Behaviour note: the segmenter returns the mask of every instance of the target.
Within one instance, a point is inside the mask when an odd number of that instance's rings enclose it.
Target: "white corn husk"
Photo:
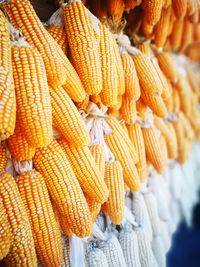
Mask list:
[[[102,242],[99,244],[99,248],[102,250],[106,257],[108,262],[109,267],[126,267],[126,263],[124,257],[122,249],[118,240],[114,233],[110,233],[108,234],[108,238],[107,240]]]
[[[182,189],[183,183],[183,177],[180,166],[177,162],[171,169],[170,172],[171,170],[171,188],[172,196],[173,194],[174,198],[179,199],[182,197],[182,193],[183,187]]]
[[[169,233],[168,227],[168,223],[166,222],[161,221],[161,238],[164,246],[165,252],[166,253],[168,252],[171,246],[171,235]]]
[[[136,232],[138,243],[139,250],[139,254],[140,262],[142,267],[159,267],[156,260],[151,247],[151,242],[149,238],[149,235],[147,235],[145,229],[141,227],[140,228],[136,228],[135,232]]]
[[[86,253],[86,262],[88,267],[109,267],[107,259],[105,255],[102,250],[92,245],[94,244],[92,243],[93,242],[89,243]]]
[[[145,203],[147,208],[151,224],[152,231],[153,235],[153,237],[158,236],[161,234],[161,230],[160,219],[158,215],[158,211],[156,198],[155,198],[153,194],[150,191],[146,193],[145,192],[144,197]]]
[[[135,221],[139,224],[143,226],[146,232],[149,236],[150,242],[152,239],[152,235],[153,237],[152,231],[151,224],[148,212],[144,199],[143,195],[140,193],[134,193],[133,196],[132,207],[132,211],[135,217]]]
[[[172,235],[176,229],[178,225],[181,220],[182,216],[180,206],[179,200],[178,202],[177,200],[172,198],[172,200],[171,200],[169,208],[170,212],[170,220],[168,222],[168,226],[170,235]]]
[[[131,225],[128,223],[127,222],[120,232],[119,237],[118,237],[120,245],[121,245],[124,256],[127,266],[128,267],[133,267],[131,266],[137,267],[141,267],[139,256],[139,249],[138,244],[137,237],[136,233],[132,230]]]
[[[159,267],[166,267],[166,254],[165,249],[162,238],[159,236],[158,236],[154,238],[153,239],[151,243],[153,252]]]

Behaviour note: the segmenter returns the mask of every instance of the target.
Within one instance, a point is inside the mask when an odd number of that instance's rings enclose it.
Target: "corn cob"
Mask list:
[[[62,247],[63,255],[63,259],[61,267],[70,267],[70,247],[69,238],[63,235],[62,238]]]
[[[14,87],[12,75],[11,51],[10,38],[10,32],[8,23],[2,11],[0,11],[0,49],[1,53],[0,60],[0,93],[1,97],[0,101],[1,105],[0,114],[0,140],[4,140],[14,133],[15,122],[16,116],[16,103]]]
[[[139,80],[141,86],[143,91],[145,91],[146,94],[149,94],[153,96],[162,94],[162,85],[160,84],[160,80],[154,65],[150,58],[146,55],[141,53],[142,54],[137,54],[132,57],[134,61],[136,69],[136,70]]]
[[[136,233],[138,242],[139,252],[140,262],[142,267],[150,267],[150,266],[154,267],[158,267],[158,265],[155,258],[151,248],[151,243],[148,235],[146,235],[146,233],[145,228],[139,228],[135,231]]]
[[[57,25],[50,25],[47,29],[49,33],[57,43],[60,47],[66,56],[67,52],[68,45],[67,42],[67,38],[65,30],[63,26]]]
[[[155,25],[159,21],[161,14],[161,12],[163,4],[163,0],[159,1],[153,0],[143,0],[142,5],[143,3],[144,13],[144,17],[148,22],[151,25]]]
[[[180,112],[179,115],[182,121],[182,123],[185,133],[186,138],[187,138],[192,141],[194,138],[194,131],[190,123],[188,118],[183,114],[185,113]]]
[[[15,266],[37,266],[37,261],[35,252],[33,236],[32,236],[30,223],[29,223],[27,215],[22,202],[17,186],[13,177],[9,174],[3,173],[0,180],[0,196],[7,214],[10,228],[11,236],[11,247],[8,254],[4,259],[5,265],[10,267]]]
[[[59,210],[61,214],[67,221],[71,229],[76,235],[81,236],[87,236],[91,231],[91,218],[88,206],[85,199],[82,191],[80,187],[72,169],[66,157],[64,152],[60,146],[55,140],[50,145],[42,149],[37,149],[33,161],[36,168],[43,176],[45,180],[47,187],[54,202],[56,206]]]
[[[32,159],[35,153],[35,147],[31,146],[27,141],[22,131],[22,128],[19,121],[16,122],[15,132],[12,136],[11,135],[7,141],[7,144],[10,152],[12,155],[17,161],[30,160]]]
[[[88,267],[109,267],[108,262],[106,256],[103,252],[103,251],[96,247],[93,247],[89,245],[89,248],[87,249],[86,256],[86,261],[88,265]]]
[[[2,260],[8,253],[10,248],[11,242],[11,238],[10,227],[7,216],[6,211],[4,208],[3,203],[1,197],[0,200],[0,260]]]
[[[157,237],[156,237],[152,240],[151,244],[152,246],[152,250],[153,252],[159,267],[165,267],[166,265],[166,261],[165,248],[163,243],[163,239],[159,236]]]
[[[129,135],[128,130],[125,122],[124,121],[120,121],[120,123],[121,127],[126,134],[128,137]]]
[[[144,141],[141,128],[139,124],[137,123],[136,123],[132,125],[127,125],[129,136],[137,152],[139,159],[140,160],[136,163],[136,167],[138,171],[138,173],[141,179],[147,178],[146,177],[147,173],[147,169],[146,158]]]
[[[4,172],[6,167],[7,162],[8,158],[7,160],[6,150],[3,144],[1,142],[0,144],[0,173]]]
[[[176,83],[178,79],[177,67],[173,59],[168,52],[160,52],[162,53],[158,53],[157,56],[158,62],[160,67],[167,79],[174,83]]]
[[[71,53],[73,63],[82,82],[86,92],[91,95],[100,93],[102,89],[102,83],[99,52],[98,47],[98,41],[93,27],[92,20],[90,16],[88,11],[81,2],[75,0],[67,4],[64,11],[64,21]]]
[[[185,113],[184,114],[189,116],[192,107],[191,106],[191,89],[189,83],[188,84],[187,80],[181,79],[177,84],[178,94],[179,92],[180,106],[181,110]]]
[[[183,19],[185,17],[187,9],[187,0],[172,0],[174,13],[178,20],[179,19]]]
[[[56,220],[54,216],[53,209],[50,200],[48,192],[42,175],[34,170],[31,170],[20,175],[16,177],[17,184],[24,205],[31,224],[35,245],[37,256],[40,262],[44,266],[56,266],[61,265],[62,259],[62,246],[61,239],[60,230],[56,224]],[[34,215],[37,214],[37,216]]]
[[[125,10],[128,14],[130,11],[131,10],[135,8],[135,7],[141,4],[142,0],[124,0],[125,6]]]
[[[194,26],[194,31],[193,35],[194,41],[200,41],[200,24],[194,24],[193,28]]]
[[[68,144],[64,139],[60,139],[59,143],[65,152],[67,157],[82,188],[85,193],[93,199],[100,203],[104,203],[106,200],[108,196],[108,191],[106,186],[103,180],[102,181],[102,176],[88,147],[85,146],[77,148],[71,144]]]
[[[13,72],[17,104],[17,110],[18,118],[23,128],[24,134],[27,141],[30,145],[37,147],[41,147],[49,144],[53,138],[52,125],[52,119],[49,93],[45,70],[42,58],[35,48],[32,48],[28,46],[20,46],[14,45],[12,48],[12,54]]]
[[[172,94],[169,96],[170,97],[164,100],[165,104],[166,107],[168,112],[173,112],[173,101]]]
[[[148,42],[145,42],[137,44],[137,48],[144,54],[149,55],[147,56],[152,56],[152,50],[149,43]]]
[[[132,157],[128,149],[126,144],[123,139],[117,132],[114,132],[110,135],[105,135],[104,137],[107,144],[111,150],[115,157],[121,164],[123,169],[124,179],[125,182],[132,191],[136,191],[139,189],[140,183],[138,174]]]
[[[131,124],[135,122],[136,118],[136,101],[132,98],[131,100],[125,93],[123,96],[122,105],[120,109],[120,113],[122,118],[127,124]]]
[[[180,102],[180,98],[178,90],[176,90],[176,87],[172,92],[172,96],[173,108],[173,112],[178,112],[180,111],[180,107],[181,103]]]
[[[111,267],[126,267],[126,263],[124,258],[122,249],[117,238],[114,234],[110,234],[110,236],[107,241],[106,241],[101,244],[100,245],[100,249],[102,250],[106,257],[108,262],[108,266]]]
[[[166,124],[170,133],[171,138],[171,142],[173,145],[173,147],[171,147],[171,150],[168,146],[168,154],[169,158],[175,158],[173,159],[177,158],[178,154],[178,147],[176,133],[172,123],[170,122],[166,122]]]
[[[118,86],[116,62],[114,55],[114,53],[112,43],[112,37],[113,39],[111,32],[102,24],[101,23],[99,27],[100,29],[100,57],[101,61],[102,77],[102,86],[103,86],[100,96],[101,94],[101,100],[106,106],[111,107],[115,106],[117,104]]]
[[[130,98],[134,98],[135,102],[136,101],[139,99],[140,95],[140,87],[139,82],[136,71],[134,63],[130,55],[125,53],[124,52],[121,56],[123,67],[124,72],[125,88],[126,95]]]
[[[180,118],[178,118],[177,121],[173,122],[173,125],[176,135],[178,150],[178,160],[180,159],[181,155],[182,154],[183,154],[185,144],[184,143],[185,141],[184,130],[182,122]]]
[[[197,76],[196,73],[192,72],[190,69],[186,68],[187,76],[188,81],[193,92],[198,94],[199,88],[199,81]]]
[[[52,200],[52,204],[54,212],[55,217],[57,224],[60,228],[61,229],[63,234],[70,237],[71,235],[72,237],[73,233],[70,228],[69,223],[68,223],[66,218],[64,216],[63,217],[61,213],[57,208],[53,201]]]
[[[125,260],[126,260],[127,267],[133,267],[131,266],[137,267],[141,267],[139,256],[139,251],[137,237],[136,233],[132,230],[130,225],[128,224],[126,224],[124,228],[120,231],[119,238],[119,242],[122,248]]]
[[[53,122],[55,126],[60,132],[68,141],[76,146],[88,145],[89,143],[89,135],[83,120],[76,107],[68,95],[64,90],[63,88],[50,88],[50,92],[52,109]]]
[[[119,161],[116,161],[112,163],[106,163],[105,178],[105,182],[109,190],[109,195],[108,199],[104,204],[102,207],[103,211],[108,215],[110,219],[113,224],[121,224],[123,219],[124,213],[124,195],[125,193],[124,188],[123,171],[121,165]]]
[[[142,23],[142,31],[144,35],[146,38],[147,39],[151,39],[151,38],[153,31],[154,26],[150,24],[149,23],[146,18],[143,18]]]
[[[54,39],[50,35],[43,26],[36,14],[31,3],[27,0],[21,0],[13,1],[13,0],[8,3],[2,4],[2,8],[6,15],[8,16],[9,20],[16,29],[20,29],[26,38],[27,42],[36,47],[42,56],[47,74],[48,83],[56,86],[61,85],[64,83],[67,77],[66,76],[61,59],[58,56],[57,50],[61,50]],[[31,23],[29,22],[31,18]]]
[[[126,144],[126,145],[128,148],[127,152],[128,151],[129,151],[133,160],[135,164],[137,163],[139,159],[135,148],[130,139],[128,134],[123,130],[122,126],[118,120],[116,118],[112,117],[112,119],[106,119],[106,121],[113,131],[113,132],[117,132],[117,133],[121,139],[123,139]]]
[[[113,20],[116,24],[119,23],[122,17],[124,10],[125,7],[124,2],[123,0],[114,1],[110,0],[107,0],[107,8],[108,16],[111,16]]]
[[[141,97],[145,104],[150,107],[151,110],[158,116],[164,118],[167,116],[167,110],[164,101],[161,96],[154,96],[147,93],[147,95],[143,89],[142,87],[141,96]]]
[[[163,8],[161,14],[160,20],[159,21],[154,28],[154,33],[155,37],[154,40],[154,44],[158,47],[163,47],[165,43],[168,36],[169,31],[169,27],[171,15],[171,7],[167,7],[169,8]]]
[[[178,19],[174,21],[172,32],[170,36],[170,41],[172,48],[176,50],[180,48],[181,44],[182,35],[183,31],[183,24],[184,26],[183,20],[179,19],[178,21]]]
[[[123,95],[125,91],[125,85],[124,72],[123,68],[122,61],[120,54],[118,45],[114,36],[113,35],[112,47],[115,59],[116,67],[118,82],[118,95]]]
[[[121,108],[122,104],[123,96],[122,95],[118,95],[117,98],[117,103],[113,108],[113,109],[118,110]]]
[[[102,179],[104,179],[105,167],[105,153],[103,145],[99,144],[97,144],[89,147],[90,151],[101,174]]]
[[[183,164],[188,160],[191,149],[191,144],[192,144],[191,140],[190,140],[186,138],[184,138],[184,143],[182,152],[179,154],[178,158],[178,162],[181,164]]]
[[[92,199],[88,196],[85,193],[85,196],[87,203],[88,204],[92,219],[93,224],[94,223],[97,217],[100,212],[101,208],[101,203],[98,202],[93,199]]]
[[[180,51],[183,52],[187,47],[191,42],[192,44],[193,36],[193,27],[191,22],[186,18],[184,20],[183,27],[183,31],[182,35],[181,44]]]
[[[142,132],[144,140],[146,155],[147,158],[154,167],[159,173],[162,173],[164,170],[166,166],[166,162],[164,157],[163,156],[158,137],[155,129],[153,128],[142,128]]]

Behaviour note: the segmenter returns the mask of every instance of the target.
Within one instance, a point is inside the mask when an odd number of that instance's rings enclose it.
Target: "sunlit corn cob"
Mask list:
[[[101,99],[103,104],[109,107],[113,107],[117,104],[118,86],[117,71],[116,66],[116,62],[113,49],[112,42],[112,35],[106,27],[105,25],[101,24],[99,25],[100,31],[100,58],[101,62],[102,78],[102,84]]]
[[[132,158],[127,146],[123,139],[117,132],[114,132],[110,135],[105,135],[104,137],[107,144],[111,150],[115,157],[121,164],[123,169],[124,179],[125,182],[132,191],[138,191],[140,184],[138,173],[136,168],[134,162],[133,158]]]
[[[77,148],[73,145],[66,142],[68,141],[61,139],[59,143],[65,152],[68,159],[77,178],[81,187],[85,193],[93,199],[100,203],[104,203],[106,200],[108,196],[108,191],[106,185],[103,180],[102,176],[88,147],[86,146],[81,147]]]
[[[0,179],[0,198],[2,199],[3,205],[6,211],[10,228],[11,236],[11,247],[8,254],[4,259],[5,265],[10,267],[15,266],[25,266],[23,267],[32,266],[37,266],[37,262],[35,250],[33,237],[31,231],[31,227],[24,207],[14,178],[10,174],[2,173]]]
[[[1,260],[8,254],[10,247],[11,243],[11,239],[10,226],[9,224],[7,215],[3,205],[2,199],[0,197],[0,260]]]
[[[167,7],[169,8],[162,8],[161,16],[159,21],[156,25],[154,29],[154,33],[155,37],[154,40],[154,44],[158,47],[163,47],[165,43],[168,36],[169,31],[169,27],[171,15],[171,7]]]
[[[80,1],[75,0],[65,6],[64,15],[64,22],[70,48],[70,52],[72,57],[73,63],[82,82],[86,92],[91,95],[100,93],[102,89],[102,82],[98,44],[98,42],[89,12]]]
[[[16,123],[15,132],[12,136],[11,135],[7,141],[7,143],[8,147],[11,154],[17,161],[30,160],[32,159],[35,153],[35,147],[31,146],[27,141],[23,133],[23,129],[21,125],[20,126],[20,121],[17,121]]]
[[[182,52],[186,49],[188,45],[192,43],[193,37],[193,25],[186,17],[184,20],[183,26],[183,30],[182,34],[181,43],[180,51]]]
[[[110,219],[113,224],[121,224],[124,216],[124,199],[125,193],[124,189],[123,170],[121,165],[119,161],[116,161],[112,163],[106,163],[105,176],[105,182],[107,186],[109,191],[109,195],[108,199],[104,204],[102,207],[103,211],[108,215]]]
[[[164,170],[166,166],[166,162],[164,156],[163,158],[162,150],[160,146],[159,139],[157,135],[156,130],[153,128],[142,128],[142,132],[144,140],[146,155],[147,158],[154,167],[159,173],[162,173]]]
[[[178,90],[177,91],[175,87],[174,90],[172,92],[172,98],[173,108],[173,112],[178,112],[180,111],[180,107],[181,103],[180,102],[180,98]]]
[[[86,261],[88,265],[88,267],[109,267],[108,262],[106,256],[103,252],[103,251],[96,247],[92,247],[92,246],[88,248],[86,254]]]
[[[191,102],[191,88],[189,84],[186,80],[181,79],[177,84],[178,93],[179,93],[180,104],[180,108],[184,113],[184,114],[189,116],[189,115],[191,112],[191,107],[192,109]]]
[[[139,250],[139,254],[140,262],[142,267],[148,267],[152,266],[154,267],[158,267],[158,265],[156,261],[155,257],[151,248],[151,242],[148,235],[146,233],[145,228],[137,228],[135,232],[136,232],[138,243]]]
[[[177,67],[173,59],[168,52],[160,52],[162,53],[158,53],[156,56],[158,60],[159,65],[164,74],[167,78],[169,80],[174,83],[176,83],[178,79]]]
[[[118,133],[119,136],[120,134],[120,138],[122,138],[126,144],[126,145],[128,148],[129,153],[130,151],[131,157],[133,159],[134,163],[137,163],[139,159],[138,158],[137,152],[129,137],[129,135],[124,130],[122,126],[118,120],[116,118],[112,117],[112,119],[106,119],[106,121],[113,131]]]
[[[150,25],[155,25],[159,21],[161,14],[162,7],[163,3],[163,0],[159,1],[153,0],[143,0],[142,5],[143,3],[144,12],[144,16],[146,20],[147,20]]]
[[[125,91],[125,86],[124,73],[123,69],[122,60],[120,56],[119,47],[114,36],[113,35],[112,49],[113,49],[116,65],[117,74],[118,84],[118,95],[123,95]]]
[[[89,135],[86,127],[82,118],[73,102],[65,91],[62,87],[58,88],[53,88],[49,87],[50,91],[52,111],[53,122],[55,126],[64,137],[71,143],[76,146],[88,145],[89,143]]]
[[[187,138],[192,141],[194,138],[194,131],[189,120],[184,114],[185,113],[180,112],[179,115],[182,121],[182,123],[185,133],[186,138]]]
[[[117,238],[114,234],[110,234],[109,239],[104,242],[100,245],[100,249],[102,250],[106,257],[108,262],[108,266],[111,267],[117,267],[115,266],[122,267],[126,267],[126,263],[124,258],[122,249],[119,242]]]
[[[93,224],[94,223],[101,209],[101,203],[98,202],[93,199],[92,200],[89,196],[85,194],[85,196],[87,203],[88,204],[92,219]]]
[[[124,52],[121,56],[123,67],[124,72],[125,88],[126,95],[130,98],[134,98],[135,102],[136,101],[139,99],[140,95],[140,87],[139,82],[136,71],[134,63],[130,55],[125,53]]]
[[[6,150],[4,146],[4,144],[0,143],[0,173],[4,172],[6,167],[7,159],[8,161],[7,157]]]
[[[59,210],[62,216],[66,219],[69,224],[71,229],[76,235],[81,236],[88,236],[91,232],[91,218],[88,206],[81,189],[77,179],[68,161],[64,152],[59,144],[54,140],[50,145],[42,149],[37,149],[36,153],[33,159],[34,164],[36,168],[43,176],[45,180],[47,187],[54,202],[56,206]]]
[[[107,0],[107,8],[108,16],[111,16],[114,22],[119,23],[122,17],[124,10],[125,7],[124,2],[123,0],[114,1],[110,0]]]
[[[70,228],[69,224],[66,217],[62,216],[62,215],[58,209],[57,209],[55,204],[53,202],[52,200],[52,202],[53,208],[56,221],[57,221],[57,224],[60,228],[63,234],[70,237],[71,235],[72,237],[73,233]]]
[[[28,43],[36,47],[40,53],[42,57],[44,62],[47,75],[48,83],[56,85],[60,85],[64,83],[67,77],[66,76],[61,59],[58,56],[57,50],[61,49],[56,42],[50,35],[43,26],[36,14],[33,7],[30,2],[31,1],[25,0],[21,0],[13,1],[13,0],[8,3],[3,3],[2,8],[5,13],[8,17],[9,20],[16,29],[20,29],[25,37]]]
[[[174,21],[172,32],[170,36],[170,41],[172,48],[176,50],[180,48],[181,44],[182,35],[183,31],[183,27],[184,23],[183,22],[184,20],[179,19],[178,21],[178,19]]]
[[[131,266],[137,267],[141,267],[139,256],[139,250],[136,232],[132,230],[130,225],[128,224],[124,226],[120,232],[119,237],[119,241],[122,248],[124,257],[127,265],[127,267],[133,267]]]
[[[103,145],[99,144],[97,144],[89,147],[90,151],[101,174],[102,178],[103,179],[104,179],[105,167],[105,153]]]
[[[124,121],[120,121],[121,128],[123,128],[123,129],[127,136],[128,135],[129,136],[127,127],[125,122]]]
[[[54,39],[61,48],[65,55],[67,54],[67,48],[68,46],[66,33],[64,27],[59,25],[50,25],[47,29],[49,33]]]
[[[151,39],[151,34],[152,36],[154,26],[150,24],[149,23],[146,18],[143,18],[141,28],[142,26],[142,31],[144,35],[147,39]]]
[[[149,56],[152,56],[152,52],[150,44],[148,42],[145,42],[137,44],[137,48],[143,53]]]
[[[179,19],[183,19],[185,17],[187,9],[187,2],[189,1],[185,0],[174,0],[172,1],[174,13],[178,20]]]
[[[139,175],[141,179],[142,179],[146,178],[147,174],[147,169],[146,158],[144,141],[141,128],[139,124],[137,123],[131,125],[127,125],[127,127],[129,135],[130,138],[133,143],[138,155],[139,159],[140,160],[136,163],[136,167]]]
[[[178,161],[180,164],[184,164],[188,159],[190,154],[191,149],[192,141],[187,138],[184,138],[184,143],[182,152],[180,153],[178,157]]]
[[[62,259],[62,247],[60,230],[56,222],[48,192],[46,187],[45,182],[41,174],[34,170],[32,170],[19,175],[16,178],[18,188],[30,222],[34,239],[37,256],[40,262],[44,266],[56,266],[61,265]]]
[[[44,64],[42,58],[36,49],[28,46],[24,46],[12,45],[12,56],[13,72],[16,96],[17,104],[17,112],[18,118],[23,129],[24,135],[30,145],[37,147],[41,147],[49,144],[53,138],[51,109],[49,92]]]
[[[180,158],[182,153],[183,153],[185,144],[184,141],[185,143],[184,127],[183,128],[182,120],[179,118],[177,118],[177,121],[173,122],[173,125],[176,135],[178,150],[178,161],[179,159]]]
[[[70,267],[70,247],[69,238],[63,235],[62,238],[62,245],[63,259],[61,267]]]
[[[131,100],[126,94],[123,95],[122,104],[120,110],[120,114],[122,118],[125,122],[129,124],[133,124],[135,122],[136,118],[136,102],[133,97]]]
[[[178,147],[176,133],[172,123],[170,122],[166,122],[166,124],[170,133],[171,141],[172,145],[173,143],[173,147],[171,146],[170,148],[168,145],[168,154],[169,158],[175,158],[173,159],[177,158],[178,154]]]
[[[16,103],[14,87],[12,74],[11,51],[10,36],[10,32],[8,22],[5,17],[2,11],[0,11],[0,49],[1,53],[0,60],[0,96],[1,94],[0,103],[1,107],[0,112],[0,140],[4,140],[14,133],[15,122],[16,116]]]
[[[177,151],[176,140],[172,137],[172,133],[169,127],[162,119],[156,116],[155,115],[154,120],[155,125],[157,128],[165,138],[167,147],[168,157],[171,159],[175,159],[177,156]]]

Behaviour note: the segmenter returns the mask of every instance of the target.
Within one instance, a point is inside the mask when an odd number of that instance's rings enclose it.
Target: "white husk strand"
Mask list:
[[[59,9],[55,11],[48,21],[45,23],[50,26],[52,25],[57,26],[62,26],[63,28],[64,24],[64,18],[63,20],[64,11],[63,7],[60,7]]]

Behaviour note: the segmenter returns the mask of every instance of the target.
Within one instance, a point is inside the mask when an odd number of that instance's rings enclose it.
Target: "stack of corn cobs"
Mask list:
[[[200,98],[200,69],[198,64],[184,55],[189,45],[200,42],[200,0],[148,0],[90,1],[71,0],[64,4],[61,0],[60,7],[46,23],[42,23],[28,0],[2,0],[0,6],[0,219],[0,259],[4,266],[33,266],[56,267],[61,266],[118,267],[165,267],[165,255],[170,246],[170,235],[174,230],[178,220],[178,207],[171,203],[182,199],[182,192],[188,191],[193,180],[184,166],[191,168],[190,152],[193,144],[200,136],[200,112],[198,106]],[[186,183],[187,189],[181,191],[181,183]],[[187,213],[187,202],[181,204]],[[191,57],[195,59],[195,51]]]

